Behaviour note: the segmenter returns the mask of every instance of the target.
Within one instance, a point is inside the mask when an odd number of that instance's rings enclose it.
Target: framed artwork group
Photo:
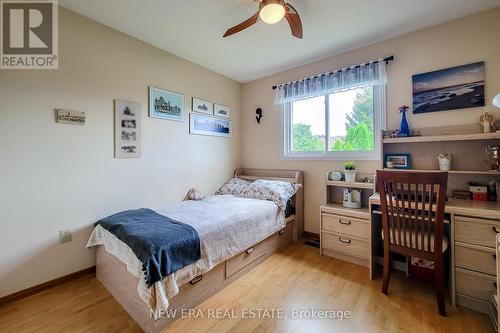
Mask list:
[[[117,99],[115,101],[114,114],[115,145],[114,154],[116,158],[136,158],[141,157],[141,106],[139,103]],[[193,96],[192,101],[192,111],[189,116],[189,133],[192,134],[222,137],[232,137],[232,132],[231,111],[229,107],[197,98]],[[185,112],[184,95],[152,86],[148,86],[149,100],[148,114],[150,118],[154,118],[174,121],[183,122]]]

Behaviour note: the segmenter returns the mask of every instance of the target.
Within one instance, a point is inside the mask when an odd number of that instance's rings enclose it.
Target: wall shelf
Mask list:
[[[487,133],[465,134],[460,134],[438,135],[418,136],[410,137],[388,138],[383,139],[383,144],[409,143],[433,142],[454,141],[459,141],[482,140],[493,140],[500,139],[500,132],[496,132],[492,133]]]
[[[481,171],[461,170],[449,170],[448,173],[450,174],[454,174],[475,175],[485,175],[500,176],[500,171],[488,171],[490,170],[485,171]],[[436,170],[416,169],[392,169],[384,168],[384,170],[395,171],[406,171],[427,172],[441,172],[440,170]]]
[[[374,183],[362,182],[353,182],[339,181],[335,181],[327,180],[326,183],[327,186],[335,186],[351,188],[365,189],[369,189],[373,190],[375,187]]]

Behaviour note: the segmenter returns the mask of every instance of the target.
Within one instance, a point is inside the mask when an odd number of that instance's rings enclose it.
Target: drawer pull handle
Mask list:
[[[496,260],[497,257],[496,254],[492,254],[493,259]]]
[[[495,282],[493,282],[493,285],[496,290],[497,288],[497,283]]]
[[[351,221],[345,221],[340,219],[339,222],[340,224],[349,225],[351,224]]]
[[[247,255],[248,254],[250,254],[254,252],[254,248],[253,247],[246,250]]]
[[[192,285],[194,285],[202,280],[203,276],[201,275],[198,276],[192,279],[189,283]]]
[[[279,231],[279,235],[283,235],[285,232],[285,230],[283,229]]]
[[[347,244],[351,243],[351,240],[349,239],[344,239],[341,237],[339,237],[339,241],[344,242],[342,243],[347,243]]]
[[[496,226],[493,226],[492,229],[495,233],[500,233],[500,230],[499,232]]]

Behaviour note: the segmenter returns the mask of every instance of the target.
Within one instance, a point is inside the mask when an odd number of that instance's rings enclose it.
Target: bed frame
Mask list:
[[[175,312],[175,316],[165,317],[158,320],[154,320],[146,303],[141,300],[137,291],[139,279],[127,271],[126,265],[104,250],[104,246],[97,246],[96,277],[105,286],[114,297],[145,332],[158,332],[163,329],[182,316],[182,310],[192,309],[257,266],[279,249],[301,239],[303,234],[304,216],[303,187],[292,197],[292,202],[295,209],[295,214],[290,216],[286,219],[286,227],[259,243],[221,263],[205,274],[196,277],[189,282],[181,286],[178,294],[170,300],[170,315]],[[247,180],[264,179],[286,181],[303,185],[303,171],[297,171],[256,169],[242,169],[235,170],[235,176]]]

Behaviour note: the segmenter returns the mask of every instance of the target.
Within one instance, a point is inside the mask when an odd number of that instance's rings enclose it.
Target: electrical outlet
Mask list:
[[[60,230],[59,235],[60,243],[64,243],[69,242],[72,240],[72,236],[71,231],[67,230]]]

